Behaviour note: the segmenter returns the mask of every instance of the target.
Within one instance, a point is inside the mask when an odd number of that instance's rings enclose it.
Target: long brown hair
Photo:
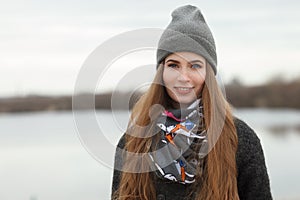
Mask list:
[[[209,152],[205,160],[204,172],[201,176],[197,176],[196,182],[201,182],[201,184],[193,184],[192,189],[196,200],[221,199],[227,200],[238,199],[237,182],[237,173],[235,156],[237,148],[237,135],[233,120],[231,109],[229,104],[224,97],[218,85],[213,70],[207,62],[205,83],[202,91],[203,109],[205,120],[205,126],[208,127],[207,132],[209,144]],[[154,124],[150,121],[158,115],[160,109],[153,109],[153,105],[160,105],[165,108],[170,108],[172,99],[167,95],[162,79],[163,69],[163,64],[160,64],[153,82],[148,90],[139,100],[133,108],[129,124],[134,123],[139,126],[131,126],[126,135],[126,142],[125,149],[129,152],[145,154],[150,151],[150,148],[153,141]],[[145,170],[147,168],[147,162],[130,161],[126,162],[126,158],[124,158],[126,167],[139,169],[144,166],[143,173],[122,172],[119,188],[114,194],[114,198],[119,200],[132,199],[156,200],[156,193],[154,183],[150,171]],[[133,128],[135,127],[148,127],[145,129]]]

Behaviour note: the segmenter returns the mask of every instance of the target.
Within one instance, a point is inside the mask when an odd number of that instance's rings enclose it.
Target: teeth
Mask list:
[[[186,88],[178,87],[179,90],[186,91],[190,90],[190,88]]]

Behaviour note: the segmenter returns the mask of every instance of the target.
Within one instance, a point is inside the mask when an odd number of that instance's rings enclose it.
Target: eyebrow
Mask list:
[[[199,62],[203,64],[204,64],[203,61],[199,60],[192,60],[188,62],[191,63]],[[171,59],[170,59],[166,61],[166,63],[169,62],[181,63],[179,61]]]

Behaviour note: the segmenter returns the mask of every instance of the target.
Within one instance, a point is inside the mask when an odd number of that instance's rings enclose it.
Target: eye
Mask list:
[[[172,64],[168,64],[168,67],[174,68],[178,67],[178,65],[173,63]]]
[[[202,66],[198,64],[192,64],[192,66],[190,67],[197,69],[198,68],[202,68]]]

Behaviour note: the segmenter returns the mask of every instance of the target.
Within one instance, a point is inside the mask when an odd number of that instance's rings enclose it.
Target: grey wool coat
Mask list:
[[[235,118],[234,122],[237,130],[238,138],[238,149],[236,155],[236,161],[238,173],[237,179],[238,193],[240,200],[268,200],[272,199],[268,174],[266,168],[264,155],[260,141],[256,134],[246,123],[239,119]],[[190,185],[186,185],[165,180],[155,179],[155,184],[156,190],[157,200],[181,200],[186,199],[186,193],[189,186]],[[122,172],[115,169],[113,174],[112,189],[112,193],[117,190],[119,186],[120,176]],[[123,149],[125,145],[125,137],[122,137],[118,143],[118,147]]]

